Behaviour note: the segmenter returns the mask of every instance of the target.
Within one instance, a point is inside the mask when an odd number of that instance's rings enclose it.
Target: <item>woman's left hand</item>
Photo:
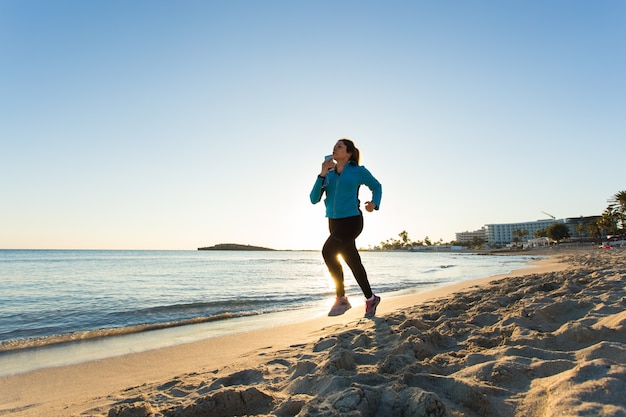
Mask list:
[[[373,212],[375,210],[376,206],[377,205],[372,202],[369,201],[365,203],[365,207],[366,211],[371,212]]]

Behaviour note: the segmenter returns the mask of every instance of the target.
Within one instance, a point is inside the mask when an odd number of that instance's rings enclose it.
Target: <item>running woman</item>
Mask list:
[[[340,254],[351,270],[366,299],[365,308],[365,317],[374,317],[381,298],[373,293],[355,241],[363,229],[363,218],[358,194],[361,184],[366,186],[372,191],[372,199],[364,204],[365,210],[371,212],[379,209],[382,193],[382,187],[378,180],[363,166],[359,165],[360,151],[350,139],[342,138],[334,145],[332,157],[322,162],[321,171],[316,180],[310,195],[311,202],[316,205],[326,193],[324,201],[328,220],[330,235],[323,246],[322,255],[336,287],[336,300],[328,315],[333,316],[344,314],[351,306],[345,294],[343,269],[339,259]]]

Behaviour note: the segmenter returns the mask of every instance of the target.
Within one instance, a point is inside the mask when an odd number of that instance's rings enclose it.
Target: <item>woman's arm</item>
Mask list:
[[[316,204],[317,203],[321,200],[324,190],[324,183],[326,179],[320,175],[319,174],[310,193],[310,200],[312,204]]]
[[[362,170],[362,183],[368,187],[372,192],[372,197],[371,201],[365,203],[365,207],[368,212],[379,209],[382,196],[382,186],[378,180],[363,166],[361,166]]]
[[[314,205],[320,201],[323,194],[326,183],[326,176],[330,170],[334,168],[336,164],[332,159],[327,159],[323,162],[321,167],[321,171],[317,178],[313,188],[310,194],[310,200]]]

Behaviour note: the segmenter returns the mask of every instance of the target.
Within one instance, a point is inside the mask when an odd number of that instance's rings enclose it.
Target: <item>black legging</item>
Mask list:
[[[351,217],[338,219],[329,219],[329,227],[330,235],[323,247],[322,252],[324,260],[332,277],[335,281],[337,298],[345,296],[344,279],[343,269],[338,257],[340,254],[351,270],[365,297],[369,299],[372,295],[372,291],[368,279],[355,243],[355,239],[359,236],[363,229],[363,216],[359,215]]]

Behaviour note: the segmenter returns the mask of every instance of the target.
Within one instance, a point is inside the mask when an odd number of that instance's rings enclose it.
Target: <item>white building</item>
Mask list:
[[[487,228],[483,227],[479,230],[471,231],[459,232],[455,233],[456,237],[456,242],[461,243],[470,243],[474,242],[474,239],[480,239],[486,243],[488,240],[487,232]]]
[[[539,220],[532,222],[513,223],[503,224],[487,224],[487,240],[490,245],[502,246],[508,244],[513,241],[514,237],[513,231],[517,230],[528,231],[527,235],[521,239],[522,242],[535,238],[534,234],[536,231],[546,229],[554,223],[567,223],[564,219],[555,220],[551,219],[547,219],[545,220]]]

